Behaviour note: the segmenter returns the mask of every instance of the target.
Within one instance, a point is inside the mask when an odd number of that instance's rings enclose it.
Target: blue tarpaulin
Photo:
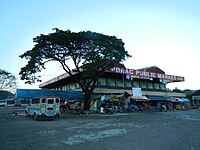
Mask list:
[[[82,92],[75,91],[69,90],[55,90],[39,89],[17,89],[16,92],[15,98],[18,99],[29,99],[34,97],[47,96],[59,96],[60,98],[67,99],[78,99],[83,100],[83,96]]]

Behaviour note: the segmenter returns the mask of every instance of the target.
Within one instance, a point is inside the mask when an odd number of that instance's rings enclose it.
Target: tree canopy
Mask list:
[[[16,84],[17,86],[16,81],[16,77],[9,72],[4,70],[0,69],[0,91],[9,91],[11,92],[15,90],[16,88]]]
[[[104,34],[89,31],[73,32],[69,30],[65,31],[54,28],[55,32],[44,35],[42,34],[33,39],[33,42],[37,44],[30,50],[27,51],[23,54],[19,56],[28,60],[28,64],[20,70],[21,79],[26,81],[25,83],[31,84],[42,80],[35,74],[45,69],[45,64],[50,61],[55,61],[59,62],[68,75],[73,76],[75,72],[82,75],[77,78],[73,78],[80,86],[85,96],[85,100],[90,98],[92,91],[94,90],[97,79],[101,76],[104,71],[113,67],[113,63],[122,63],[126,58],[131,57],[125,49],[123,41],[114,36],[102,35]],[[69,61],[72,60],[74,64],[75,68],[71,68]]]
[[[14,94],[8,91],[5,91],[1,90],[0,93],[0,100],[9,99],[13,99],[14,98]]]

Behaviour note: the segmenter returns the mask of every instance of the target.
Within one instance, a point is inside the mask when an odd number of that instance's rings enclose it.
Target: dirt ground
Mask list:
[[[16,116],[12,115],[13,107],[0,107],[0,145],[2,150],[34,150],[38,149],[45,150],[87,150],[142,150],[200,150],[200,110],[192,110],[160,112],[145,113],[141,112],[129,113],[121,113],[109,115],[107,114],[99,114],[77,115],[63,114],[62,119],[37,121],[30,118],[26,118],[21,112]]]

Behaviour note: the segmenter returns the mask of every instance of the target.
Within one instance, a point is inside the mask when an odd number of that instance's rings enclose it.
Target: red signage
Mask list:
[[[179,82],[184,81],[184,77],[172,75],[162,74],[161,73],[149,72],[141,70],[128,69],[126,68],[113,67],[111,70],[111,72],[119,73],[124,74],[126,74],[127,79],[130,78],[130,79],[133,78],[137,78],[148,79],[152,80],[154,78],[159,78],[161,81],[166,82]]]

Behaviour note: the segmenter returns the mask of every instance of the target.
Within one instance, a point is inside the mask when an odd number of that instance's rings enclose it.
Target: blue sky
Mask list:
[[[100,0],[36,0],[32,1],[22,0],[0,0],[0,16],[1,22],[0,26],[1,30],[0,39],[1,42],[0,47],[0,60],[1,68],[12,73],[19,79],[18,75],[20,68],[26,65],[27,61],[19,58],[18,56],[33,47],[33,38],[41,34],[47,34],[54,31],[51,29],[56,27],[63,30],[69,29],[74,32],[85,31],[89,30],[95,32],[116,36],[124,41],[126,50],[133,56],[124,63],[127,68],[136,69],[147,67],[155,65],[164,70],[166,74],[185,76],[185,82],[167,84],[167,87],[172,89],[176,87],[180,89],[200,89],[199,78],[200,70],[198,64],[200,53],[200,0]],[[47,67],[41,74],[43,81],[50,79],[64,72],[58,63],[50,63]],[[18,88],[38,88],[39,84],[29,85],[25,85],[23,81],[18,80]]]

